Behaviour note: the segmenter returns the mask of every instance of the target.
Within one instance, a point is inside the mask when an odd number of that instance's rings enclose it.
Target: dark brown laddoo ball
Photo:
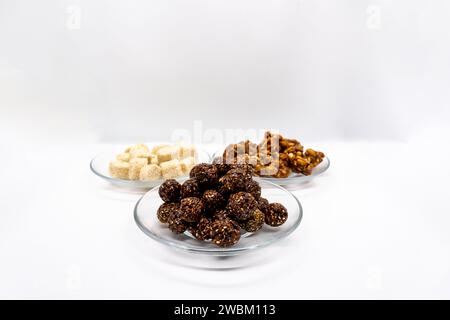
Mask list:
[[[203,241],[211,239],[212,226],[212,222],[207,218],[206,217],[202,217],[197,225],[194,226],[189,228],[190,233],[197,239]]]
[[[163,223],[168,223],[169,221],[170,214],[173,212],[177,212],[179,210],[180,206],[178,203],[164,203],[158,208],[157,212],[157,216],[160,222]]]
[[[201,190],[199,185],[196,179],[190,178],[192,179],[187,179],[181,186],[181,198],[193,197],[197,197],[200,198],[201,196]]]
[[[249,232],[255,232],[261,229],[264,224],[265,220],[265,216],[264,214],[261,210],[257,209],[256,209],[253,214],[253,215],[250,219],[243,221],[238,222],[241,227],[245,230]]]
[[[213,165],[217,168],[219,176],[220,177],[226,174],[230,169],[230,165],[226,163],[225,162],[223,158],[224,157],[218,156],[213,159]]]
[[[190,172],[190,178],[195,178],[201,187],[210,186],[216,186],[219,178],[218,169],[212,164],[202,163],[193,167]]]
[[[239,241],[240,237],[240,229],[239,225],[235,222],[229,219],[223,219],[219,220],[215,220],[211,226],[212,230],[211,233],[212,243],[218,246],[223,247],[227,247],[231,246],[235,244]]]
[[[243,170],[239,169],[231,169],[229,172],[219,179],[219,184],[218,191],[225,196],[241,191],[245,191],[247,182],[250,181],[249,178]]]
[[[246,191],[249,193],[258,201],[261,195],[261,188],[258,182],[252,179],[246,183]]]
[[[237,169],[241,171],[245,174],[247,180],[248,179],[252,179],[252,178],[254,175],[254,169],[253,165],[248,164],[244,163],[238,163],[234,164],[231,164],[230,166],[230,170]]]
[[[158,191],[161,198],[164,202],[179,202],[180,200],[180,195],[181,185],[174,179],[168,179],[159,187],[159,191]]]
[[[275,227],[280,226],[285,223],[288,217],[288,212],[287,210],[282,204],[278,203],[271,203],[269,206],[269,212],[265,214],[265,223],[271,226]]]
[[[228,211],[224,209],[220,209],[213,213],[212,220],[219,220],[229,218],[229,216],[230,216]]]
[[[189,197],[181,200],[180,205],[180,218],[185,221],[190,223],[194,223],[199,221],[202,215],[204,208],[204,206],[201,200],[201,199],[194,197]]]
[[[232,194],[229,199],[227,205],[226,209],[230,212],[233,217],[241,221],[249,219],[252,215],[255,209],[257,209],[257,202],[250,193],[244,192],[237,192],[239,193]]]
[[[214,190],[208,190],[203,193],[202,199],[204,206],[205,212],[211,214],[217,210],[223,208],[225,204],[225,200],[224,198],[218,191]]]
[[[180,212],[179,210],[177,211],[172,211],[169,216],[168,222],[168,226],[169,228],[173,233],[180,234],[184,233],[187,229],[188,228],[188,224],[180,218]]]
[[[265,214],[267,214],[269,211],[269,202],[266,198],[260,197],[258,200],[258,206],[259,210],[260,210]]]

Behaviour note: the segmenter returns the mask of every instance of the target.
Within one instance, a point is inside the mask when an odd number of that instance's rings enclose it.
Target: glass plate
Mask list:
[[[271,202],[280,202],[287,208],[289,216],[286,222],[279,227],[272,227],[264,225],[262,229],[255,233],[250,233],[242,230],[241,238],[237,244],[233,246],[225,248],[221,248],[213,244],[209,241],[200,241],[196,239],[187,231],[183,234],[174,234],[168,229],[167,225],[159,222],[156,215],[157,210],[162,203],[158,193],[159,187],[156,187],[146,193],[137,203],[134,210],[134,217],[137,224],[144,233],[155,240],[170,247],[194,253],[219,256],[225,256],[236,255],[247,251],[265,247],[277,241],[286,237],[294,231],[300,224],[303,214],[301,205],[297,198],[290,192],[283,188],[277,185],[267,181],[255,178],[260,184],[262,191],[262,196],[266,198]]]
[[[118,150],[113,150],[115,151],[105,152],[98,155],[91,160],[90,167],[93,173],[107,181],[118,186],[132,188],[143,188],[148,189],[159,185],[166,179],[162,179],[151,181],[127,180],[122,179],[114,178],[109,174],[109,165],[110,161],[114,160],[117,154],[119,153]],[[199,148],[196,148],[197,152],[197,163],[203,162],[207,163],[211,162],[210,155],[205,151]],[[186,176],[181,176],[175,179],[181,179],[186,178]]]
[[[291,185],[304,183],[312,180],[318,176],[326,171],[330,166],[330,162],[329,158],[325,156],[323,160],[318,166],[314,168],[311,175],[307,176],[302,174],[296,173],[291,173],[290,177],[285,178],[263,177],[258,177],[261,179],[272,182],[279,185]],[[211,159],[215,158],[223,153],[223,151],[219,152],[215,152]]]

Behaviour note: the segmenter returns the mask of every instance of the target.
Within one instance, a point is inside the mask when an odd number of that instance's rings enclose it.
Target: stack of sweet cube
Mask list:
[[[118,154],[114,160],[109,163],[109,171],[112,177],[127,180],[131,180],[152,181],[162,179],[169,179],[187,175],[191,169],[196,163],[196,150],[194,146],[190,145],[177,144],[173,145],[164,144],[155,146],[151,150],[144,144],[138,144],[127,148],[123,153]]]

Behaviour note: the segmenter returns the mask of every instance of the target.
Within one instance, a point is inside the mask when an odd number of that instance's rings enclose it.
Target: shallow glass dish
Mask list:
[[[255,178],[260,184],[262,191],[262,197],[267,198],[269,202],[280,202],[288,209],[288,219],[284,224],[278,227],[272,227],[264,225],[262,229],[254,233],[247,232],[243,230],[241,232],[241,238],[238,243],[233,246],[225,248],[218,247],[210,241],[200,241],[196,239],[187,231],[182,234],[174,234],[168,229],[167,225],[159,222],[156,213],[159,206],[163,203],[158,194],[159,186],[154,188],[146,193],[137,203],[134,210],[134,218],[139,228],[147,235],[151,238],[169,247],[194,253],[218,256],[230,256],[268,246],[286,237],[290,234],[299,226],[302,219],[303,213],[301,205],[297,198],[290,192],[283,188],[277,185],[267,181]]]
[[[114,178],[110,175],[109,170],[109,163],[116,158],[117,154],[121,152],[119,150],[110,151],[101,153],[92,159],[90,163],[90,167],[93,173],[105,180],[115,185],[123,187],[134,188],[140,188],[147,189],[152,188],[161,184],[165,179],[161,179],[157,180],[149,181],[129,180]],[[196,162],[199,163],[203,162],[208,163],[211,161],[210,155],[205,151],[199,148],[196,148],[197,152],[197,157]],[[181,176],[175,179],[182,179],[187,177],[187,175]]]
[[[318,176],[326,171],[330,166],[330,162],[329,158],[325,156],[322,162],[318,166],[314,168],[311,174],[307,176],[299,173],[292,172],[290,176],[286,178],[262,177],[258,177],[261,179],[272,182],[276,184],[283,185],[291,185],[300,184],[311,181]],[[212,159],[222,155],[223,151],[219,152],[215,152],[212,157]]]

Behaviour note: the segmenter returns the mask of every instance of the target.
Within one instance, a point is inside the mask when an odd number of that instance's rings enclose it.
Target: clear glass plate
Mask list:
[[[322,162],[316,167],[312,171],[311,175],[307,176],[299,173],[291,173],[290,177],[285,178],[263,177],[258,177],[261,179],[272,182],[279,185],[291,185],[300,184],[311,181],[318,176],[326,171],[330,166],[330,162],[329,158],[325,156]],[[212,159],[222,155],[223,151],[213,153]]]
[[[107,181],[115,185],[123,187],[134,188],[142,188],[147,189],[152,188],[161,184],[165,179],[161,179],[152,181],[126,180],[111,177],[109,170],[109,163],[114,160],[119,151],[114,149],[113,151],[105,152],[98,155],[91,160],[90,167],[93,173]],[[210,155],[205,151],[197,147],[197,163],[201,163],[203,162],[207,163],[211,162]],[[181,176],[176,179],[182,179],[187,176]]]
[[[257,232],[253,233],[246,232],[242,230],[241,238],[237,244],[231,247],[221,248],[208,241],[200,241],[196,239],[187,231],[183,234],[175,234],[170,231],[166,225],[159,222],[156,215],[157,210],[162,203],[158,193],[159,187],[156,187],[146,193],[137,203],[134,210],[134,217],[137,224],[144,233],[153,239],[163,244],[173,248],[195,253],[218,256],[226,256],[235,255],[252,250],[265,247],[288,236],[299,226],[302,219],[303,213],[301,205],[297,198],[290,192],[283,188],[270,182],[257,178],[255,178],[260,184],[262,191],[262,196],[266,198],[271,202],[280,202],[287,208],[289,216],[286,222],[279,227],[272,227],[264,225],[262,229]]]

